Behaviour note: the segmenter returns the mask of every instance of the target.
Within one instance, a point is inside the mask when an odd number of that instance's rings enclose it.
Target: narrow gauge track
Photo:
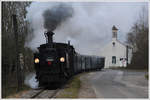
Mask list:
[[[51,98],[55,97],[56,93],[60,90],[58,89],[54,90],[40,89],[36,90],[35,89],[31,90],[21,96],[21,98]]]

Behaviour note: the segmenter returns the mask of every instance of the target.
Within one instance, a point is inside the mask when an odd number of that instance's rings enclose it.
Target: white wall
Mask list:
[[[111,39],[113,40],[105,46],[101,51],[101,53],[100,51],[101,55],[105,57],[105,68],[108,68],[112,66],[114,67],[117,66],[121,66],[121,63],[120,58],[126,58],[126,46],[121,43],[115,39]],[[116,64],[112,64],[112,56],[116,56]],[[115,42],[115,46],[113,46],[113,44],[111,43]]]

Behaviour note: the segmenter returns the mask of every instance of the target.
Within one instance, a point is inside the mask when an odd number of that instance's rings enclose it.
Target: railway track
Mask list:
[[[54,98],[56,94],[59,90],[59,89],[54,90],[40,89],[36,90],[34,89],[32,90],[31,90],[21,96],[21,98]]]

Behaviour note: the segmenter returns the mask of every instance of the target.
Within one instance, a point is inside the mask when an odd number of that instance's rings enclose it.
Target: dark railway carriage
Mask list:
[[[76,53],[74,56],[74,69],[76,73],[84,72],[85,71],[100,70],[104,67],[105,58],[103,57],[93,56],[81,55]]]
[[[97,66],[98,70],[102,70],[100,69],[104,68],[105,64],[105,58],[103,57],[99,57],[97,60],[97,64],[98,62]]]
[[[63,83],[69,78],[75,74],[80,73],[84,71],[88,71],[100,69],[104,67],[104,58],[95,56],[79,55],[81,54],[76,53],[74,48],[70,44],[70,42],[67,43],[69,44],[61,43],[54,43],[52,37],[55,34],[52,32],[46,32],[45,35],[47,42],[46,44],[43,44],[38,47],[38,51],[40,52],[34,54],[34,61],[36,73],[36,78],[39,82],[39,86],[41,86],[45,87],[50,86],[56,84],[61,85],[59,84]]]

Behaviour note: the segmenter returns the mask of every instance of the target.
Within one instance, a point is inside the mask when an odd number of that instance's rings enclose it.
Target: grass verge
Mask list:
[[[145,76],[145,77],[148,81],[149,76],[147,73]]]
[[[80,76],[83,74],[81,74],[74,76],[71,80],[70,79],[68,83],[63,90],[60,90],[60,91],[56,97],[57,98],[78,98],[79,88],[80,90],[81,85]]]

